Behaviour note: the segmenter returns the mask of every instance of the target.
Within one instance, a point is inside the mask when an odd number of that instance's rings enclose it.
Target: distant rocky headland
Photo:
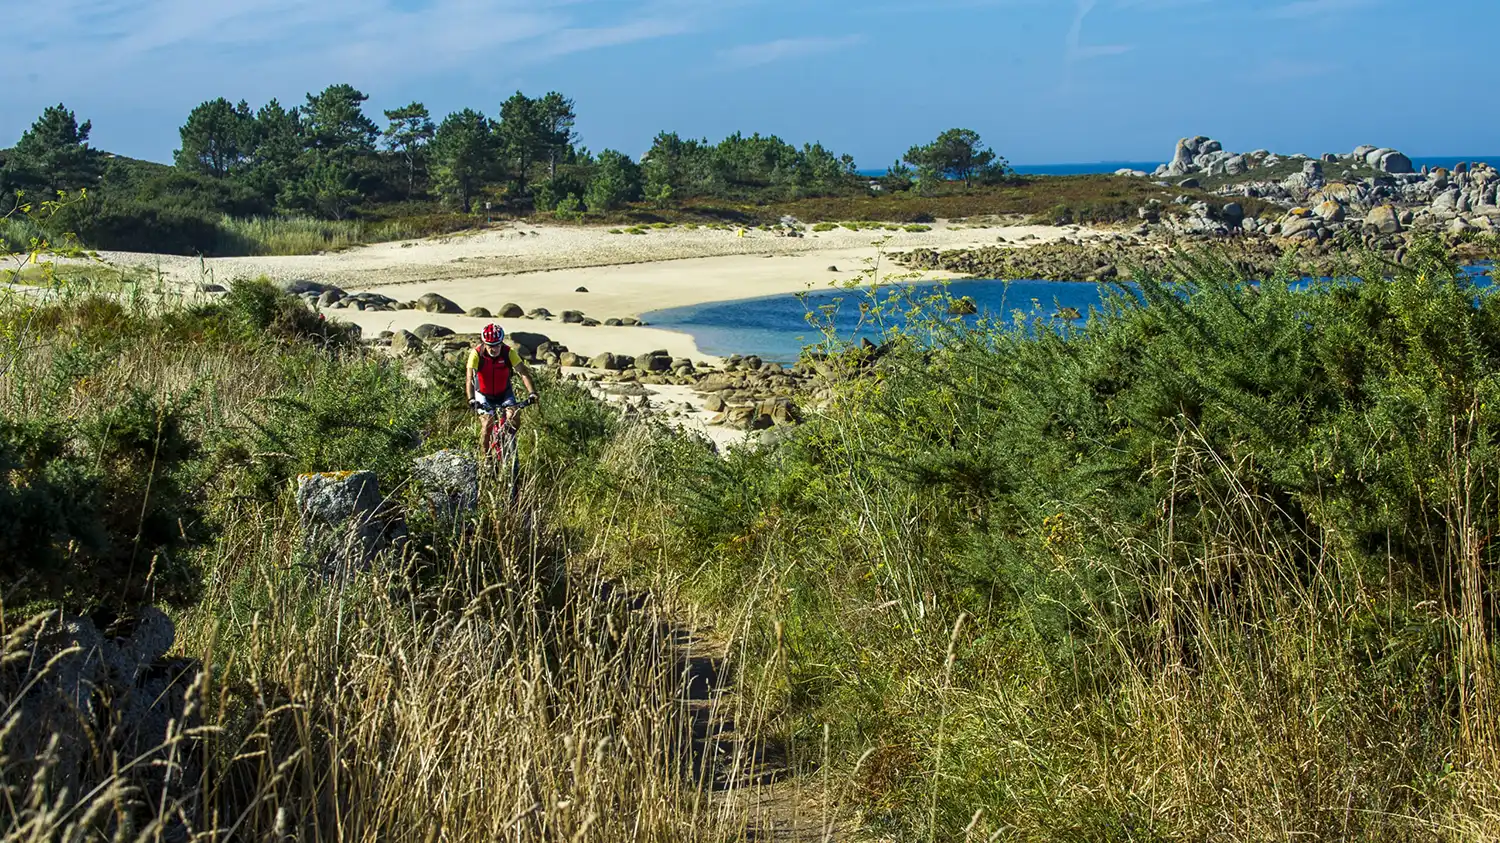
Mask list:
[[[1224,241],[1232,257],[1254,273],[1272,272],[1291,254],[1300,270],[1312,273],[1336,273],[1355,249],[1374,249],[1401,260],[1413,235],[1425,233],[1443,237],[1461,258],[1481,258],[1475,235],[1500,232],[1500,172],[1487,163],[1459,163],[1455,168],[1415,168],[1410,157],[1395,149],[1365,145],[1347,153],[1279,155],[1263,150],[1241,153],[1227,151],[1218,140],[1200,136],[1178,140],[1172,159],[1152,173],[1123,169],[1116,174],[1152,180],[1159,185],[1187,190],[1170,203],[1153,200],[1137,209],[1138,225],[1112,238],[1057,242],[1034,248],[993,247],[951,251],[917,250],[899,256],[904,265],[920,269],[938,269],[978,277],[1092,281],[1110,280],[1134,269],[1161,270],[1170,265],[1175,248]],[[1275,213],[1246,214],[1243,199],[1255,199]],[[1222,196],[1223,203],[1203,199],[1204,192]]]

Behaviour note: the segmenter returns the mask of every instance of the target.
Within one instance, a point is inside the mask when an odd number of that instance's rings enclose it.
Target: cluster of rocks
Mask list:
[[[371,470],[308,473],[298,477],[296,495],[303,555],[309,568],[322,579],[334,579],[369,570],[382,554],[399,553],[409,541],[407,526],[409,513],[381,493],[378,476]],[[477,510],[479,499],[479,465],[473,454],[444,450],[412,461],[410,479],[417,500],[425,507],[429,522],[446,528],[460,525]]]
[[[1393,236],[1412,228],[1445,231],[1453,234],[1500,229],[1500,172],[1486,163],[1461,163],[1454,168],[1415,169],[1410,158],[1394,149],[1365,145],[1349,153],[1326,154],[1315,160],[1304,155],[1280,157],[1262,150],[1243,154],[1227,153],[1219,142],[1202,136],[1179,140],[1172,162],[1159,168],[1154,175],[1167,187],[1173,182],[1184,188],[1201,188],[1200,178],[1228,178],[1214,190],[1224,196],[1260,199],[1291,210],[1271,216],[1247,217],[1237,201],[1218,206],[1182,195],[1175,201],[1188,207],[1166,215],[1159,206],[1138,209],[1144,226],[1159,224],[1175,235],[1218,236],[1247,232],[1302,241],[1325,243],[1340,230],[1353,229],[1360,234]],[[1288,174],[1284,165],[1299,164],[1297,170]]]
[[[577,310],[565,310],[555,316],[547,308],[535,308],[529,311],[514,303],[504,303],[497,312],[478,306],[465,309],[446,297],[436,293],[427,293],[413,300],[401,301],[380,293],[368,292],[349,293],[337,286],[306,280],[298,280],[287,283],[285,290],[305,300],[309,306],[318,309],[394,312],[412,310],[438,314],[461,315],[476,318],[531,319],[542,321],[556,319],[566,324],[579,324],[586,327],[607,326],[639,326],[645,324],[633,317],[623,317],[600,320],[588,316]]]
[[[600,358],[594,358],[586,370],[565,372],[563,378],[588,384],[597,396],[619,402],[627,415],[663,414],[671,418],[691,416],[700,412],[692,404],[654,404],[648,385],[687,385],[704,398],[703,409],[711,415],[705,423],[745,430],[762,430],[775,426],[791,426],[801,423],[803,402],[822,403],[831,396],[827,385],[814,382],[818,374],[814,364],[802,362],[790,368],[752,356],[731,355],[720,369],[701,362],[692,368],[682,365],[686,358],[671,359],[662,350],[633,358],[607,354],[615,360],[634,359],[632,365],[620,369],[595,366]],[[672,362],[672,369],[661,368],[667,360]]]
[[[1312,161],[1308,156],[1299,154],[1282,157],[1263,149],[1245,153],[1236,153],[1225,150],[1221,142],[1202,136],[1179,139],[1171,162],[1160,166],[1152,175],[1159,179],[1181,178],[1193,176],[1214,177],[1233,177],[1248,174],[1255,170],[1273,168],[1287,161]],[[1365,167],[1378,173],[1395,174],[1409,174],[1415,171],[1409,157],[1395,150],[1362,145],[1349,154],[1326,154],[1319,160],[1329,163],[1342,161],[1357,167]]]

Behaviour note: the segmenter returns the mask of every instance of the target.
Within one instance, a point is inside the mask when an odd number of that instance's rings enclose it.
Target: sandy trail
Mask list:
[[[637,317],[656,309],[817,289],[836,282],[913,277],[880,254],[920,247],[955,249],[997,244],[1046,242],[1066,236],[1091,237],[1096,233],[1071,227],[977,225],[938,223],[926,232],[851,231],[841,228],[794,238],[775,237],[771,232],[674,228],[649,230],[646,235],[612,234],[600,227],[505,223],[482,231],[420,241],[395,242],[312,256],[204,259],[120,252],[102,252],[100,258],[118,265],[153,269],[170,283],[186,286],[264,275],[278,281],[302,279],[337,285],[349,292],[376,291],[404,301],[432,291],[444,295],[466,309],[480,305],[494,311],[511,301],[527,309],[578,310],[600,321],[614,317]],[[498,320],[506,329],[541,332],[578,353],[591,356],[605,351],[635,354],[661,348],[676,356],[705,359],[687,335],[650,328],[565,325],[556,320]],[[491,320],[408,311],[384,311],[330,310],[330,316],[359,324],[367,333],[413,328],[426,322],[472,333]],[[942,273],[925,273],[924,280],[945,277]]]

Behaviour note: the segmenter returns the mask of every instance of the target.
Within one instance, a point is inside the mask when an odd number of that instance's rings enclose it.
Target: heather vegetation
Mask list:
[[[93,294],[65,283],[51,300],[11,298],[0,305],[0,505],[22,516],[4,524],[6,671],[26,663],[27,619],[52,608],[121,618],[148,601],[169,607],[180,625],[176,654],[212,669],[192,686],[205,726],[162,749],[201,762],[166,783],[153,764],[129,765],[106,727],[89,789],[61,792],[17,746],[26,732],[11,698],[5,743],[6,833],[22,838],[164,835],[183,826],[224,836],[383,839],[430,826],[459,839],[736,839],[746,835],[745,802],[719,796],[695,754],[684,669],[653,619],[610,598],[601,578],[654,592],[680,616],[707,619],[731,653],[736,691],[719,700],[740,734],[786,747],[791,768],[829,805],[889,839],[1493,841],[1500,814],[1494,534],[1500,529],[1500,300],[1466,280],[1438,244],[1417,243],[1400,266],[1371,257],[1359,277],[1294,290],[1284,276],[1251,285],[1213,255],[1188,255],[1112,298],[1088,323],[954,323],[945,302],[847,296],[877,319],[894,306],[910,311],[884,348],[843,350],[819,361],[837,399],[779,442],[717,454],[697,438],[618,417],[566,383],[550,383],[522,438],[530,484],[520,513],[490,494],[465,530],[413,516],[407,549],[346,583],[310,576],[300,555],[291,481],[300,472],[373,468],[394,499],[420,510],[406,477],[411,458],[473,439],[453,369],[435,361],[415,368],[370,353],[266,283],[242,283],[213,305]]]

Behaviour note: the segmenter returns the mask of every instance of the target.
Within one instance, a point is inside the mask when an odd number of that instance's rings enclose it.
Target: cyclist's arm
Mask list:
[[[466,367],[465,384],[465,389],[467,400],[472,402],[474,399],[476,380],[476,371],[478,367],[478,355],[476,351],[471,350]]]
[[[529,395],[535,395],[536,391],[531,376],[530,369],[515,349],[511,349],[511,360],[512,368],[520,378],[526,388]]]

